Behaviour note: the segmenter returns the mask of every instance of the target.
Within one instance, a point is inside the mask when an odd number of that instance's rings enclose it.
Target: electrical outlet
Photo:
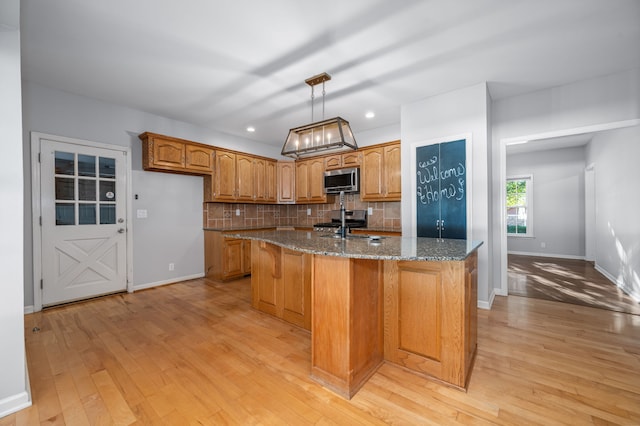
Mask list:
[[[546,243],[545,242],[541,242],[541,248],[546,248]]]
[[[368,207],[368,212],[367,212],[369,216],[372,216],[373,214],[373,209],[372,207]]]
[[[169,263],[169,271],[174,271],[175,267],[174,263]]]
[[[307,216],[310,216],[311,214],[311,210],[309,207],[307,210]]]
[[[236,216],[240,216],[240,209],[236,209]]]

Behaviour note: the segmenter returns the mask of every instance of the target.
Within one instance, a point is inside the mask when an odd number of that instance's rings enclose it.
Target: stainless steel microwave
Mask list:
[[[360,168],[345,168],[343,169],[324,171],[324,192],[328,194],[336,194],[341,192],[350,193],[359,192],[360,188]]]

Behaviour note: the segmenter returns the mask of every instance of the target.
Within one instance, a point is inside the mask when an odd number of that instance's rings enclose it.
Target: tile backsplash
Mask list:
[[[319,222],[325,222],[329,220],[329,211],[340,209],[338,197],[332,197],[335,199],[332,203],[324,204],[292,205],[273,205],[218,203],[203,203],[203,224],[204,228],[230,229],[243,227],[300,226],[310,227]],[[358,194],[347,194],[344,198],[347,210],[372,208],[372,214],[368,216],[368,228],[385,229],[396,231],[401,231],[401,221],[400,202],[361,202]]]

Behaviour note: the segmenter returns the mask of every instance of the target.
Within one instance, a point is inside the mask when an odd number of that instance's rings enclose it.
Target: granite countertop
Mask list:
[[[354,235],[344,240],[335,238],[333,234],[310,231],[268,230],[264,231],[244,232],[236,234],[231,231],[226,231],[225,235],[243,239],[263,241],[294,250],[312,254],[342,257],[368,259],[401,260],[456,261],[465,259],[482,245],[482,241],[452,240],[441,240],[430,238],[421,238],[386,236],[381,236],[379,240],[373,240],[364,236]]]

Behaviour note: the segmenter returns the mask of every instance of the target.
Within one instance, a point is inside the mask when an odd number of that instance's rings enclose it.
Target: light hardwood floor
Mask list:
[[[509,254],[508,259],[508,278],[509,294],[537,298],[581,305],[640,315],[640,304],[625,293],[598,271],[594,267],[593,263],[582,260],[516,255]]]
[[[292,425],[429,424],[575,425],[640,424],[640,317],[611,311],[514,296],[496,298],[492,311],[480,310],[478,321],[478,351],[467,394],[434,382],[390,364],[384,364],[349,402],[310,380],[310,334],[250,308],[250,280],[244,279],[224,284],[201,279],[128,294],[116,295],[27,315],[25,321],[28,362],[34,406],[0,419],[0,425],[167,424],[288,424]]]

